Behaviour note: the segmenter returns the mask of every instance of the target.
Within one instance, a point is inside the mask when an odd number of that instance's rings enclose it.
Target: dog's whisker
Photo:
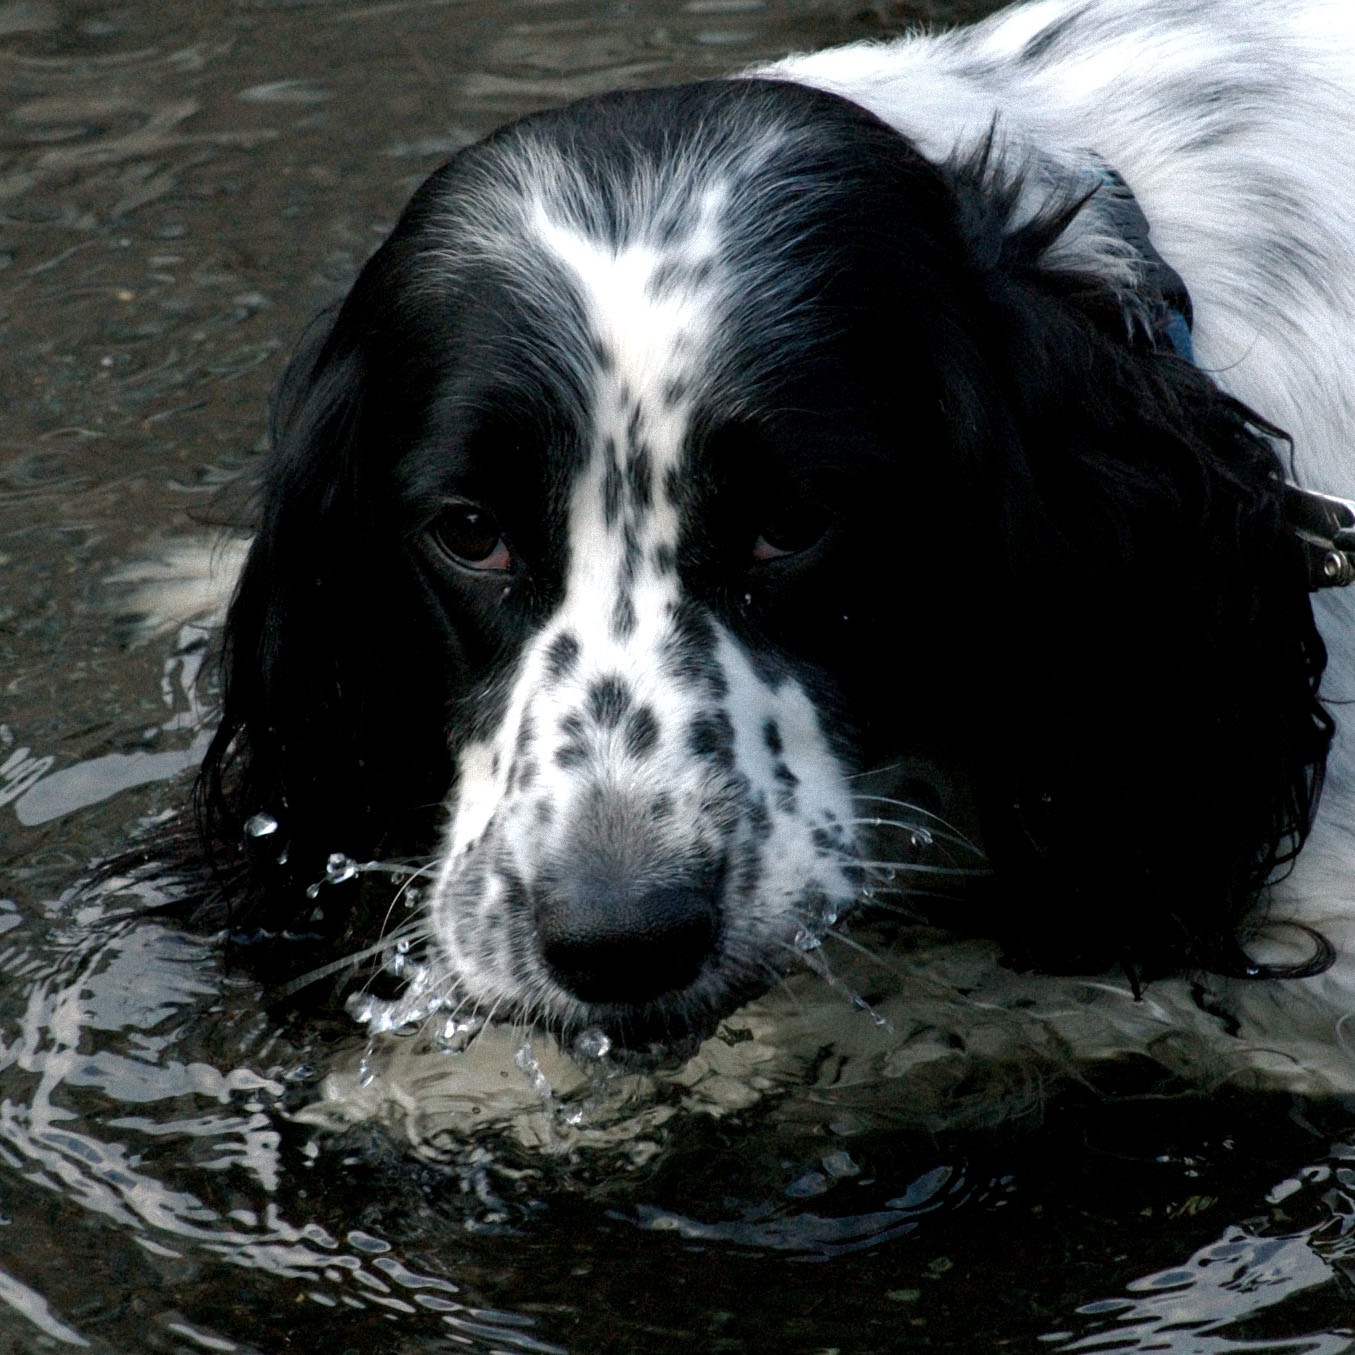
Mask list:
[[[903,903],[887,901],[873,894],[861,904],[862,915],[878,914],[918,924],[933,925],[933,920],[927,914],[914,907],[910,907]],[[905,898],[935,899],[942,901],[953,901],[953,894],[947,894],[935,891],[930,892],[909,889],[900,891]]]
[[[305,972],[275,990],[278,999],[286,999],[324,979],[348,970],[356,970],[364,961],[382,955],[401,939],[418,937],[424,933],[425,925],[422,920],[414,920],[385,935],[371,945],[349,953],[324,965]]]
[[[788,952],[796,958],[802,966],[829,982],[835,982],[831,969],[822,952],[822,936],[816,933],[811,937],[797,938],[796,942],[779,942],[780,948]]]
[[[937,842],[953,843],[977,854],[982,854],[982,849],[968,837],[959,831],[937,825],[921,825],[906,818],[895,818],[878,813],[861,814],[849,821],[855,826],[869,827],[912,837],[919,846],[925,847]]]
[[[957,898],[957,889],[943,885],[931,888],[921,886],[908,881],[871,881],[865,890],[859,906],[861,910],[877,910],[881,912],[893,912],[902,917],[917,916],[919,920],[927,920],[925,916],[917,914],[915,909],[909,907],[908,900],[933,900],[954,905]]]
[[[485,1023],[479,1015],[479,1002],[464,992],[449,1010],[440,1014],[440,1025],[433,1037],[436,1046],[446,1052],[458,1052],[464,1048],[467,1041],[480,1031]],[[455,991],[453,976],[445,972],[441,981],[443,986]]]
[[[958,831],[954,824],[935,811],[929,809],[915,802],[877,792],[867,792],[853,791],[853,799],[858,802],[880,803],[889,805],[913,815],[926,818],[953,831]]]
[[[943,822],[939,824],[921,824],[907,817],[893,817],[874,810],[849,820],[854,824],[875,827],[916,835],[920,842],[925,843],[938,839],[962,842],[978,850],[971,840],[958,830]]]
[[[924,826],[910,821],[910,818],[923,818],[936,826],[925,828],[926,832],[963,845],[977,854],[984,855],[982,848],[977,844],[956,825],[939,814],[912,803],[883,795],[856,793],[853,798],[859,803],[876,803],[890,806],[909,817],[893,820],[878,815],[855,820],[860,824],[895,828],[905,832],[918,830]]]
[[[965,838],[953,836],[940,830],[928,830],[922,835],[909,825],[894,823],[873,818],[860,818],[849,821],[851,826],[883,829],[906,836],[909,840],[909,848],[916,856],[933,850],[944,859],[950,859],[956,856],[973,856],[982,861],[987,861],[986,853]]]
[[[855,863],[861,869],[886,873],[891,879],[895,876],[937,876],[969,879],[990,877],[993,871],[987,867],[941,866],[903,860],[861,860]]]
[[[870,1002],[850,985],[843,982],[836,974],[818,945],[808,949],[783,943],[783,947],[796,955],[803,967],[823,981],[830,989],[841,994],[851,1009],[869,1017],[875,1026],[887,1031],[893,1030],[890,1021],[876,1010]],[[838,934],[828,933],[833,940],[841,942],[846,939]],[[858,947],[863,955],[875,959],[866,948]]]
[[[474,1044],[481,1038],[485,1031],[495,1024],[496,1015],[505,1002],[504,997],[498,995],[490,1005],[488,1011],[481,1015],[478,1002],[472,1019],[478,1022],[469,1032],[469,1043]]]
[[[896,966],[864,944],[840,928],[829,928],[824,933],[824,937],[855,952],[879,967],[893,974],[899,973]]]
[[[790,982],[790,975],[775,966],[771,966],[774,975],[769,984],[769,988],[777,989],[788,1002],[796,1015],[802,1016],[807,1009],[805,1002]]]

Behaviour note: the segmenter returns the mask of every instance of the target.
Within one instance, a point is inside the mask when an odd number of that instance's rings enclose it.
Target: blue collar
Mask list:
[[[1153,344],[1193,363],[1195,359],[1192,338],[1193,312],[1189,291],[1180,275],[1164,260],[1150,240],[1150,224],[1137,199],[1121,175],[1109,165],[1098,159],[1094,171],[1097,182],[1091,191],[1097,194],[1105,223],[1133,248],[1141,265],[1142,273],[1132,307],[1126,307],[1131,325],[1146,322]]]
[[[1133,249],[1141,265],[1141,279],[1131,302],[1125,303],[1126,318],[1131,328],[1146,326],[1154,346],[1195,364],[1192,336],[1193,312],[1189,292],[1181,276],[1163,259],[1149,239],[1150,226],[1146,216],[1123,178],[1107,164],[1098,161],[1095,169],[1096,183],[1091,191],[1100,195],[1103,218]],[[1305,552],[1310,592],[1355,583],[1355,503],[1285,482],[1280,489],[1283,516]]]

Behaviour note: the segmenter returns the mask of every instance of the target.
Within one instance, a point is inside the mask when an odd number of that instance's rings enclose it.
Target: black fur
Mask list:
[[[459,748],[495,725],[514,660],[560,599],[562,527],[589,395],[578,374],[598,366],[572,285],[546,257],[532,263],[559,304],[549,313],[491,259],[444,267],[434,253],[477,221],[475,195],[525,137],[546,143],[582,173],[598,233],[624,231],[637,164],[658,176],[688,172],[690,152],[726,151],[767,121],[799,130],[771,172],[744,167],[749,204],[725,245],[733,270],[779,286],[742,294],[731,318],[733,356],[705,384],[676,492],[685,523],[675,565],[694,618],[674,672],[702,674],[710,617],[728,627],[769,672],[791,674],[816,696],[849,770],[883,767],[922,746],[972,777],[995,879],[985,894],[940,919],[998,934],[1017,963],[1049,969],[1245,969],[1238,928],[1265,880],[1297,851],[1310,824],[1332,725],[1316,696],[1325,656],[1309,610],[1304,561],[1280,513],[1281,437],[1192,366],[1126,325],[1122,297],[1107,283],[1049,265],[1050,250],[1081,208],[1061,199],[1033,222],[1013,226],[1015,191],[982,158],[936,167],[871,115],[831,96],[772,81],[736,81],[610,95],[530,118],[463,152],[424,186],[342,304],[318,322],[285,376],[261,480],[256,539],[226,626],[223,717],[198,786],[203,828],[223,861],[239,849],[248,817],[267,810],[284,826],[232,904],[239,925],[291,928],[311,912],[305,891],[332,852],[419,858],[433,851]],[[467,578],[430,545],[430,523],[449,495],[492,505],[518,563],[511,577]],[[829,525],[808,547],[751,567],[746,549],[771,509],[822,507]],[[686,950],[713,943],[712,901],[677,888]],[[637,445],[629,483],[615,485],[615,513],[647,509],[655,470]],[[709,721],[689,734],[696,757],[727,758],[731,747],[714,687]],[[596,692],[589,718],[616,724],[632,699],[622,683]],[[578,663],[577,639],[561,634],[552,651],[560,676]],[[642,755],[653,743],[647,724],[628,733]]]

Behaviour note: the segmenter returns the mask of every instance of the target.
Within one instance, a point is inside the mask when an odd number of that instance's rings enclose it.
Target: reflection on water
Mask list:
[[[202,684],[205,632],[131,635],[117,620],[128,587],[196,525],[230,517],[286,350],[310,314],[341,290],[420,178],[446,155],[510,115],[613,85],[701,76],[773,55],[984,7],[825,0],[639,0],[600,7],[571,0],[216,0],[174,8],[139,0],[0,0],[0,320],[4,357],[0,426],[0,1346],[7,1351],[545,1350],[992,1349],[1338,1352],[1350,1348],[1355,1121],[1340,1107],[1192,1095],[1128,1067],[1113,1086],[1048,1094],[1042,1082],[953,1057],[941,1027],[900,1026],[868,958],[845,951],[739,1016],[686,1065],[642,1070],[618,1066],[601,1044],[572,1060],[537,1033],[457,1025],[457,1014],[357,997],[352,1008],[266,1008],[261,989],[214,944],[157,922],[153,888],[124,878],[77,889],[92,867],[182,803],[182,773],[199,756],[213,696]],[[961,1103],[1003,1112],[957,1118]]]

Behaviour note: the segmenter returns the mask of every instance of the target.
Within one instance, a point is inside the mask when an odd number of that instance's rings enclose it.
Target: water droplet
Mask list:
[[[448,1043],[448,1047],[458,1052],[465,1048],[471,1038],[481,1030],[485,1024],[485,1020],[482,1016],[476,1015],[458,1020],[452,1017],[448,1018],[444,1025],[444,1036]]]
[[[591,1028],[582,1032],[575,1041],[573,1047],[574,1056],[581,1061],[601,1061],[612,1049],[612,1040],[599,1028]]]
[[[464,1052],[473,1037],[484,1025],[483,1017],[475,1016],[459,1019],[452,1013],[441,1020],[433,1032],[434,1043],[439,1052],[446,1054],[460,1054]],[[450,1005],[450,999],[440,999],[437,1005],[439,1009]]]
[[[265,837],[277,832],[279,826],[278,819],[267,813],[261,812],[253,815],[244,823],[244,830],[247,836],[255,839]]]
[[[514,1063],[528,1077],[535,1092],[546,1102],[554,1098],[554,1090],[535,1056],[530,1039],[524,1039],[514,1054]]]
[[[852,995],[851,1004],[854,1010],[861,1012],[868,1016],[876,1027],[889,1033],[893,1033],[894,1028],[889,1020],[875,1009],[872,1005],[859,995]]]
[[[359,865],[346,855],[342,853],[332,853],[326,863],[326,872],[325,883],[341,883],[354,877],[359,871]]]
[[[410,944],[408,938],[401,938],[387,954],[385,965],[386,971],[393,976],[400,977],[405,973],[409,960]]]

